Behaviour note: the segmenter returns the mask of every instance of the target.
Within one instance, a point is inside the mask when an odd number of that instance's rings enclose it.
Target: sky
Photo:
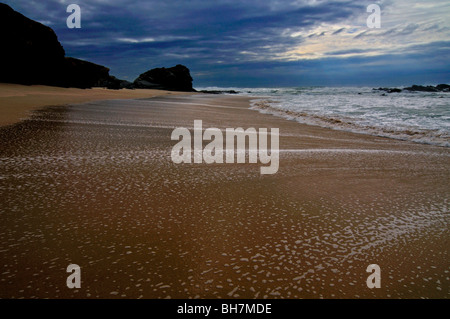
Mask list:
[[[348,0],[298,0],[294,1],[274,0],[136,0],[94,0],[88,1],[66,0],[1,0],[17,11],[52,28],[56,33],[68,56],[86,60],[109,67],[111,75],[131,81],[149,69],[183,64],[189,68],[196,88],[212,86],[227,87],[361,86],[398,86],[416,84],[450,83],[450,0],[383,0],[379,1],[367,0],[352,1]],[[72,3],[81,6],[81,29],[67,28],[67,6]],[[381,28],[368,28],[367,19],[373,12],[366,12],[369,4],[377,4],[381,9]]]

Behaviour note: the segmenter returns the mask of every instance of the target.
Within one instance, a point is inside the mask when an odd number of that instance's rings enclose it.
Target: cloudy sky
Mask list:
[[[151,68],[183,64],[189,67],[194,79],[194,87],[212,86],[263,87],[329,85],[352,85],[383,86],[450,83],[450,0],[357,0],[298,0],[294,1],[276,0],[92,0],[6,0],[5,2],[21,13],[54,29],[68,56],[84,59],[109,67],[112,75],[132,81],[141,73]],[[81,6],[81,29],[68,29],[66,8],[71,2]],[[372,29],[367,27],[367,6],[374,3],[381,7],[381,29]]]

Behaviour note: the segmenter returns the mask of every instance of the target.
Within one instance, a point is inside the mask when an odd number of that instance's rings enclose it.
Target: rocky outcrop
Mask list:
[[[436,86],[429,86],[413,85],[410,87],[405,88],[405,90],[419,92],[449,92],[450,90],[450,85],[444,84],[440,84]]]
[[[81,60],[73,58],[69,57],[65,58],[64,72],[65,72],[64,76],[61,80],[60,85],[69,87],[88,88],[97,86],[112,87],[117,86],[113,78],[109,74],[109,69],[103,66],[86,61]]]
[[[160,89],[178,91],[187,91],[185,92],[195,91],[192,86],[192,82],[193,80],[187,67],[180,64],[170,68],[158,68],[152,69],[142,74],[133,82],[134,88]]]
[[[0,82],[16,83],[29,85],[38,84],[67,87],[88,88],[101,85],[110,88],[120,88],[123,82],[109,75],[109,68],[89,62],[65,56],[65,52],[56,35],[52,29],[42,24],[32,20],[15,11],[7,5],[0,3],[0,36],[2,43],[2,48],[0,52]]]
[[[446,84],[440,84],[435,87],[440,91],[445,92],[450,92],[450,85]]]
[[[234,90],[201,90],[200,93],[211,94],[239,94],[239,92]]]
[[[7,5],[0,3],[0,36],[2,43],[2,48],[0,51],[0,81],[5,82],[11,82],[25,84],[56,84],[61,75],[61,69],[65,63],[64,57],[65,53],[63,48],[57,39],[56,35],[52,29],[42,24],[32,20],[15,11]]]
[[[170,68],[161,68],[153,69],[142,74],[132,83],[109,75],[109,69],[97,64],[65,56],[65,52],[56,35],[52,29],[42,24],[32,20],[15,11],[6,4],[0,3],[0,36],[2,43],[2,48],[0,52],[0,82],[14,83],[30,85],[38,84],[67,87],[87,88],[96,87],[106,87],[111,89],[132,88],[143,88],[162,89],[180,91],[195,91],[192,86],[192,78],[187,67],[180,65]]]
[[[450,92],[450,85],[446,84],[440,84],[436,86],[430,86],[412,85],[411,87],[407,87],[403,89],[410,92]],[[381,88],[373,88],[374,91],[384,91],[388,93],[398,93],[402,92],[402,90],[402,89],[396,88],[385,88],[379,87]]]
[[[381,87],[377,89],[374,88],[373,90],[384,91],[388,93],[398,93],[402,92],[402,90],[397,88],[383,88]]]

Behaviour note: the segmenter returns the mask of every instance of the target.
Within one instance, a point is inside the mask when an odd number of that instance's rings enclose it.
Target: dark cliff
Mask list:
[[[37,84],[66,87],[89,88],[99,86],[113,89],[128,88],[148,88],[184,91],[193,91],[191,76],[187,67],[180,65],[170,68],[163,68],[153,69],[144,73],[133,83],[118,79],[109,75],[109,68],[97,64],[65,56],[65,52],[55,33],[51,28],[24,16],[7,5],[0,3],[0,34],[2,45],[0,52],[0,82],[14,83],[30,85]]]

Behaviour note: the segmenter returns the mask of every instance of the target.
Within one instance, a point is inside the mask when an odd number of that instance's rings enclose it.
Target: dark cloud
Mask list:
[[[141,73],[153,67],[170,66],[180,63],[185,64],[191,69],[195,79],[195,85],[275,86],[280,85],[308,85],[307,81],[327,83],[360,83],[368,61],[389,65],[396,57],[381,55],[360,60],[356,58],[344,58],[345,54],[366,53],[365,49],[344,49],[326,53],[325,58],[315,61],[304,61],[290,62],[274,61],[274,57],[294,47],[301,45],[306,39],[300,36],[292,37],[284,32],[312,28],[324,23],[338,25],[342,22],[355,20],[366,13],[366,7],[372,0],[358,1],[347,0],[317,1],[248,0],[244,1],[224,0],[209,1],[205,0],[170,0],[160,1],[152,0],[68,1],[46,0],[6,0],[8,4],[31,19],[45,22],[55,30],[68,55],[108,66],[113,75],[131,80]],[[68,29],[66,25],[66,8],[69,3],[78,3],[82,11],[82,29]],[[414,33],[419,26],[413,22],[400,30],[394,29],[385,32],[398,36]],[[320,31],[309,35],[320,39],[330,36],[337,36],[345,31],[349,33],[354,31],[343,27],[333,32]],[[420,54],[422,60],[431,61],[427,54],[428,48],[414,48],[409,58],[413,59]],[[357,34],[354,38],[372,37],[372,32],[364,31]],[[420,68],[416,61],[411,69],[422,75]],[[429,26],[432,31],[441,26]],[[435,68],[443,68],[441,63]],[[403,68],[410,67],[402,63]]]
[[[335,35],[340,33],[345,30],[345,28],[341,28],[332,33],[332,35]]]
[[[373,49],[349,49],[347,50],[343,50],[327,52],[326,55],[331,56],[335,56],[353,54],[364,53],[369,52],[373,52]]]

